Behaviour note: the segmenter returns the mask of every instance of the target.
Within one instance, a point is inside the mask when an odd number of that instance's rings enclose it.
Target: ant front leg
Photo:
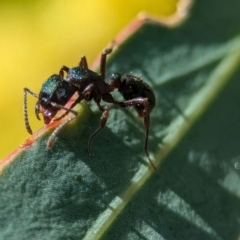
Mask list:
[[[70,112],[74,115],[70,117],[56,128],[53,132],[48,140],[47,144],[48,148],[52,148],[53,144],[54,141],[56,137],[60,132],[66,125],[77,117],[77,112],[71,109],[65,108],[64,106],[56,104],[57,103],[51,102],[51,105],[56,108],[65,110],[68,114]]]
[[[111,47],[104,50],[101,55],[100,66],[100,76],[104,79],[105,79],[105,75],[106,63],[106,59],[107,55],[108,55],[112,52],[113,46],[113,44]]]
[[[62,66],[59,72],[59,74],[63,79],[64,75],[64,70],[67,74],[69,70],[69,68],[65,66],[64,66]]]
[[[144,118],[144,123],[146,130],[145,136],[145,140],[144,149],[147,157],[151,165],[156,172],[156,168],[154,164],[150,158],[148,151],[148,140],[150,124],[150,112],[149,103],[147,98],[143,98],[139,97],[134,99],[128,100],[124,102],[126,108],[127,107],[134,106],[138,112],[140,116]]]
[[[39,98],[39,96],[27,88],[22,89],[24,90],[24,102],[23,107],[24,117],[24,121],[25,127],[28,133],[32,135],[32,131],[29,123],[28,117],[27,102],[27,94],[29,94],[34,97]],[[35,112],[38,119],[39,119],[39,117],[37,113],[37,109],[36,112]],[[38,103],[39,102],[37,102],[36,107]]]
[[[82,99],[83,101],[83,97],[81,94],[76,100],[75,102],[74,100],[74,102],[70,107],[68,111],[67,110],[64,114],[57,118],[53,119],[53,121],[58,121],[65,117],[65,116],[69,114],[69,110],[71,109],[73,109]]]

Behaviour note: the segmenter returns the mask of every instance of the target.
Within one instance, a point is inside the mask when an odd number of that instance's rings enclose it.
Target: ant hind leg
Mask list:
[[[137,108],[139,115],[144,118],[144,123],[146,130],[145,137],[144,150],[149,162],[155,171],[156,171],[156,167],[152,161],[149,155],[148,150],[148,140],[150,124],[150,111],[148,99],[146,98],[139,97],[134,99],[128,100],[124,102],[126,108],[127,107],[132,107],[130,106],[137,107],[143,107],[143,109],[141,108]],[[139,110],[140,109],[142,110]]]

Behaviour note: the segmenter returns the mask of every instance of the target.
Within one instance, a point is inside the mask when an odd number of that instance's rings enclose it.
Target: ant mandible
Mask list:
[[[148,140],[150,121],[150,113],[155,104],[155,97],[153,92],[149,85],[144,82],[138,77],[130,74],[121,76],[119,73],[112,74],[109,84],[105,83],[106,56],[112,52],[112,47],[103,51],[101,55],[100,66],[100,74],[92,71],[88,68],[86,57],[82,56],[77,67],[70,68],[63,66],[60,70],[59,75],[55,74],[48,78],[43,84],[39,94],[33,92],[27,88],[24,88],[24,121],[26,129],[30,134],[33,134],[28,121],[27,102],[27,94],[29,94],[39,99],[38,100],[35,106],[35,114],[38,120],[40,120],[39,113],[42,113],[45,124],[49,124],[53,119],[54,121],[61,119],[69,113],[73,115],[67,119],[54,130],[49,139],[47,144],[48,148],[52,147],[54,140],[61,130],[70,122],[77,117],[77,112],[72,109],[83,100],[87,101],[94,100],[102,114],[99,127],[91,134],[88,143],[88,152],[92,156],[91,145],[92,140],[99,131],[105,127],[109,114],[110,107],[106,105],[100,105],[101,100],[123,107],[127,107],[134,106],[140,117],[144,117],[144,124],[146,129],[144,149],[150,163],[155,170],[157,170],[150,158],[148,152]],[[126,101],[122,102],[115,101],[110,93],[115,89],[117,89]],[[79,96],[72,104],[69,108],[64,107],[70,99],[77,91]],[[54,118],[60,109],[67,111],[63,115],[55,119]],[[68,75],[64,78],[64,72]]]

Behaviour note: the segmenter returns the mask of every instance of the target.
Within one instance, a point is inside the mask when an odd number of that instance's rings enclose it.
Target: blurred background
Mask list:
[[[58,72],[62,65],[70,66],[76,66],[82,54],[86,55],[90,66],[94,59],[119,32],[131,21],[136,17],[139,12],[144,11],[152,15],[161,17],[168,16],[174,13],[176,9],[177,0],[145,0],[139,1],[135,0],[129,1],[121,0],[104,0],[78,1],[74,0],[64,1],[54,0],[48,1],[24,0],[20,1],[16,0],[0,0],[0,69],[1,73],[0,78],[1,85],[0,90],[0,156],[0,160],[4,158],[30,136],[25,129],[23,119],[23,88],[27,87],[34,92],[38,93],[44,81],[51,75]],[[37,100],[29,95],[28,101],[29,117],[30,124],[34,133],[43,126],[43,122],[36,120],[34,113],[34,106]]]

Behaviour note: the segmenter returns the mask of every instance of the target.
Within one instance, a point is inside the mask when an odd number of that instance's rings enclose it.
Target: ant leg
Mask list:
[[[69,109],[73,109],[82,99],[83,101],[83,96],[82,95],[78,97],[75,102],[71,105]],[[70,111],[66,111],[64,114],[57,118],[53,119],[53,121],[57,121],[65,117],[69,112]]]
[[[99,94],[96,94],[94,97],[94,101],[95,101],[97,105],[101,112],[102,110],[103,112],[103,113],[101,117],[100,124],[99,128],[96,130],[94,132],[90,137],[88,143],[88,149],[89,155],[93,155],[93,153],[91,150],[91,144],[92,140],[95,136],[105,125],[107,121],[108,117],[109,107],[107,106],[102,106],[100,105],[101,97]],[[85,100],[86,101],[90,101],[91,97],[92,93],[93,95],[94,85],[92,84],[90,84],[83,90],[81,98]]]
[[[52,148],[53,144],[54,141],[56,137],[59,133],[65,126],[66,125],[77,117],[77,112],[71,109],[66,108],[61,105],[59,105],[55,103],[52,102],[51,105],[57,108],[62,109],[69,113],[70,112],[74,115],[72,116],[67,119],[55,129],[48,140],[47,144],[48,148]]]
[[[98,105],[100,110],[103,111],[100,121],[100,125],[94,132],[90,137],[88,143],[88,149],[89,155],[93,156],[93,152],[91,150],[91,144],[92,140],[96,135],[98,133],[105,127],[109,114],[109,110],[110,110],[108,106],[102,106]]]
[[[147,98],[143,98],[139,97],[140,98],[137,98],[125,101],[124,103],[126,107],[135,106],[135,107],[140,106],[144,107],[143,108],[143,111],[142,109],[138,111],[139,115],[144,118],[144,123],[146,130],[145,137],[144,150],[149,161],[154,170],[156,171],[156,168],[154,164],[150,158],[148,151],[148,140],[150,124],[150,112],[148,100]]]
[[[32,135],[32,131],[29,123],[28,117],[27,102],[27,93],[33,96],[34,97],[38,98],[39,97],[38,95],[34,93],[30,90],[27,88],[22,89],[24,90],[24,102],[23,106],[24,120],[25,127],[28,133]],[[36,116],[38,116],[37,114]]]
[[[102,95],[102,100],[109,103],[112,103],[123,108],[126,107],[125,103],[123,102],[119,102],[114,100],[111,94],[106,94]]]
[[[84,68],[88,69],[88,67],[87,60],[85,56],[81,56],[80,63],[79,61],[79,66]]]
[[[145,140],[144,149],[148,159],[150,163],[154,170],[155,171],[157,170],[156,167],[150,158],[148,151],[148,138],[149,134],[150,122],[150,115],[148,111],[148,113],[145,117],[144,115],[144,124],[146,129]]]
[[[92,134],[89,139],[88,144],[88,149],[89,155],[93,155],[93,153],[91,150],[91,144],[93,139],[96,135],[98,133],[105,127],[109,114],[109,110],[110,110],[108,106],[101,106],[100,103],[101,99],[101,95],[99,94],[95,94],[94,99],[99,109],[99,110],[103,112],[100,121],[100,125]],[[94,86],[93,84],[89,84],[84,90],[82,93],[83,97],[86,101],[88,101],[90,100],[94,90]]]
[[[104,79],[105,79],[105,75],[106,63],[106,59],[107,55],[111,53],[113,48],[113,43],[111,47],[104,50],[101,55],[100,66],[100,76]]]
[[[108,106],[101,106],[100,103],[101,99],[101,95],[97,94],[94,97],[94,101],[95,101],[99,109],[99,110],[103,112],[100,121],[100,125],[92,134],[89,139],[88,144],[88,149],[89,155],[93,155],[93,153],[91,150],[91,144],[93,139],[96,135],[99,132],[105,127],[109,114],[109,110],[110,110]],[[94,87],[94,85],[93,84],[89,84],[83,92],[85,101],[86,100],[87,101],[91,100],[89,98],[92,94]]]
[[[81,96],[83,100],[84,99],[85,101],[89,101],[91,98],[92,92],[93,94],[94,84],[90,84],[82,91],[81,95],[83,96]]]
[[[63,79],[64,75],[64,70],[67,74],[69,70],[69,68],[65,66],[64,66],[62,66],[59,72],[59,74]]]

